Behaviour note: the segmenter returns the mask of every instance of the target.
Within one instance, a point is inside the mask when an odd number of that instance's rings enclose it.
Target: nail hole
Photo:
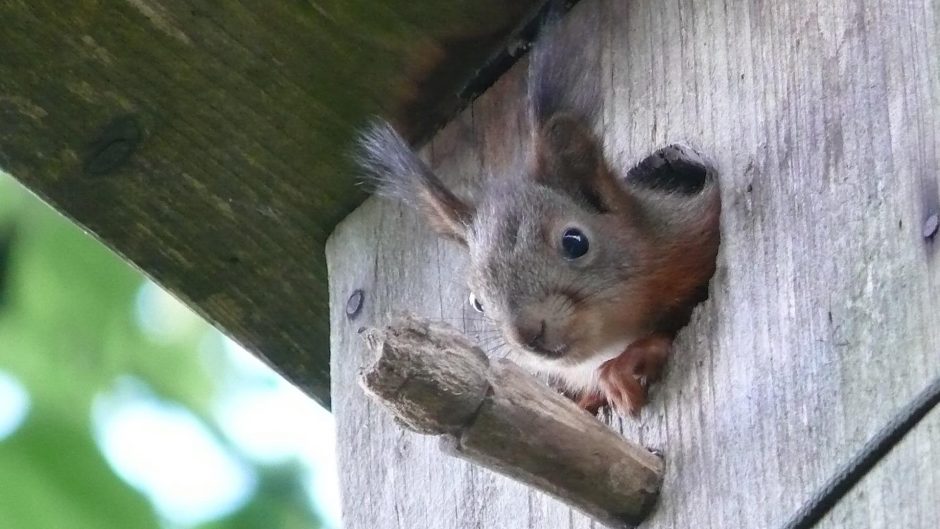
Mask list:
[[[349,297],[346,304],[345,311],[348,318],[354,319],[361,311],[364,299],[364,292],[360,289],[356,289]]]
[[[940,225],[940,218],[937,213],[933,213],[927,217],[924,223],[923,230],[923,234],[924,238],[932,240],[936,234]]]

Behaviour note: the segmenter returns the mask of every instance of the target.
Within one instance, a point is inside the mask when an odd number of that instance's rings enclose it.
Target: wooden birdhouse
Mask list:
[[[394,2],[328,6],[307,2],[205,4],[152,0],[110,5],[8,3],[0,7],[5,47],[0,54],[0,166],[102,240],[335,413],[345,529],[582,528],[639,524],[652,529],[781,527],[940,375],[940,270],[937,263],[940,159],[940,3],[910,0],[741,2],[628,0],[580,0],[565,16],[559,31],[579,31],[602,87],[599,133],[609,159],[624,173],[656,149],[675,143],[691,144],[713,162],[721,192],[721,246],[708,297],[679,336],[665,372],[638,418],[583,414],[560,428],[551,417],[569,417],[563,396],[512,392],[530,382],[495,382],[496,354],[486,359],[488,324],[467,306],[467,258],[458,246],[435,235],[407,205],[365,195],[349,157],[357,131],[376,113],[394,120],[438,176],[463,193],[473,194],[481,183],[524,168],[528,140],[526,50],[538,31],[541,2]],[[940,516],[940,413],[928,409],[890,454],[872,452],[875,464],[816,526],[935,529]],[[439,414],[454,420],[440,427],[384,409],[361,386],[381,353],[404,355],[406,369],[431,357],[408,355],[427,350],[467,353],[457,381],[479,381],[437,389],[460,401]],[[516,405],[472,442],[461,436],[490,394]],[[445,334],[457,342],[410,342],[384,330],[400,312],[421,318],[396,329]],[[445,323],[454,331],[426,330],[424,320]],[[372,379],[365,388],[381,394],[384,380]],[[548,411],[531,411],[529,401],[544,402]]]

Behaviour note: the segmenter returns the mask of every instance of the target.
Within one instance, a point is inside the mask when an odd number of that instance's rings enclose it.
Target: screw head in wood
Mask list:
[[[940,217],[938,217],[938,213],[933,213],[927,217],[924,223],[923,230],[923,237],[927,239],[932,239],[936,234],[940,225]]]
[[[345,312],[348,318],[355,319],[361,311],[364,300],[364,293],[362,289],[356,289],[350,296],[347,301],[345,309]]]

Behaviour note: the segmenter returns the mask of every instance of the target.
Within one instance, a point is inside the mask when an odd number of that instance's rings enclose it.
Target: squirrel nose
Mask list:
[[[546,324],[545,320],[540,320],[538,323],[527,327],[525,326],[520,326],[518,330],[521,340],[527,347],[538,350],[544,349],[544,339],[546,331]]]

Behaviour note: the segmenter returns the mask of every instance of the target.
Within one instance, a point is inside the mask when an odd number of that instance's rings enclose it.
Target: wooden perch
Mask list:
[[[454,329],[415,318],[401,318],[383,331],[371,331],[366,338],[377,359],[359,375],[363,389],[393,413],[402,425],[422,434],[443,435],[442,448],[445,452],[479,464],[537,488],[571,504],[601,522],[612,527],[628,527],[639,523],[650,511],[657,498],[662,481],[663,465],[661,459],[642,447],[629,442],[506,359],[490,363],[485,354]]]

